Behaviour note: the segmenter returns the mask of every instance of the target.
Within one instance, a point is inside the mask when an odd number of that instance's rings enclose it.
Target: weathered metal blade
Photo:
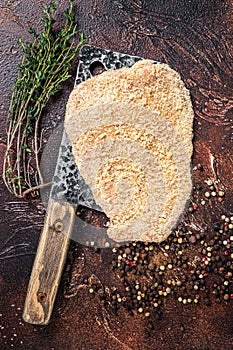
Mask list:
[[[96,203],[91,190],[87,185],[80,174],[75,162],[72,152],[72,146],[64,130],[62,138],[55,171],[53,178],[53,183],[49,197],[59,201],[63,200],[73,204],[82,205],[95,210],[102,211],[102,209]],[[75,85],[76,85],[92,77],[93,75],[93,68],[101,64],[104,70],[117,69],[124,67],[130,67],[137,61],[141,60],[141,58],[136,56],[132,56],[88,45],[84,45],[80,51],[79,63],[77,73]]]

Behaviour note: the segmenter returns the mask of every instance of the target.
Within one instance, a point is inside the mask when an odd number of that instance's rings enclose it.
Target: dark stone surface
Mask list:
[[[168,298],[163,308],[163,317],[160,321],[151,315],[150,321],[142,316],[129,316],[122,307],[116,317],[108,312],[96,296],[91,297],[87,288],[80,288],[80,270],[87,277],[93,275],[97,282],[111,286],[121,284],[119,278],[110,268],[111,252],[107,251],[99,253],[72,244],[64,276],[60,288],[51,322],[48,326],[42,327],[26,324],[21,318],[27,287],[45,212],[41,201],[25,201],[16,199],[9,194],[0,179],[0,232],[1,236],[0,251],[0,346],[2,350],[8,349],[47,350],[51,349],[89,350],[158,349],[162,350],[179,349],[185,350],[198,349],[206,350],[223,349],[232,349],[233,337],[232,316],[232,302],[218,304],[213,302],[209,308],[203,303],[185,307],[172,298]],[[219,182],[226,192],[225,200],[221,203],[215,203],[202,208],[189,218],[199,224],[212,222],[222,214],[233,214],[232,189],[233,158],[232,151],[232,109],[233,105],[232,90],[232,2],[216,0],[204,1],[175,1],[92,0],[76,1],[76,9],[80,27],[88,37],[87,42],[104,48],[165,62],[180,73],[191,93],[195,113],[193,166],[202,163],[204,172],[194,172],[194,182],[197,183],[215,177],[210,161],[210,155],[214,156],[214,169]],[[8,101],[22,53],[17,43],[19,37],[29,40],[28,28],[32,25],[40,30],[41,26],[40,18],[43,8],[49,1],[22,0],[2,1],[0,7],[0,163],[1,169],[6,137],[5,130],[7,117]],[[66,83],[62,91],[49,104],[44,114],[43,121],[46,128],[46,139],[64,117],[65,105],[74,82],[75,68],[72,79]],[[61,0],[58,6],[58,16],[66,5],[67,1]],[[80,267],[80,257],[83,253],[85,265]],[[68,293],[65,287],[68,282]]]

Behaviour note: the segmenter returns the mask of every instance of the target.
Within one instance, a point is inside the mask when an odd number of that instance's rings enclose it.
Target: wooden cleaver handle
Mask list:
[[[69,239],[73,226],[75,215],[75,207],[68,203],[60,203],[52,199],[50,199],[48,203],[47,212],[44,225],[39,244],[30,279],[23,314],[23,319],[27,322],[34,324],[46,325],[49,322],[62,273],[66,258],[69,245]]]

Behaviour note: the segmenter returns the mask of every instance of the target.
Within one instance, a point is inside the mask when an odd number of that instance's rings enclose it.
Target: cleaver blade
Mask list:
[[[65,130],[63,134],[55,171],[52,182],[53,184],[51,190],[50,197],[60,201],[64,200],[72,204],[80,205],[99,211],[103,211],[101,207],[96,204],[92,191],[85,182],[80,174],[75,162],[72,152],[72,147]],[[117,69],[124,67],[130,67],[142,58],[128,55],[88,45],[84,45],[80,51],[80,57],[76,77],[75,86],[88,79],[93,76],[93,68],[100,64],[104,70]]]

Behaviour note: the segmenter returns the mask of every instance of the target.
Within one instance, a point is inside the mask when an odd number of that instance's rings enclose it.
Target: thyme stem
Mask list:
[[[8,190],[17,197],[23,197],[29,193],[33,193],[33,189],[40,188],[43,184],[43,180],[39,165],[39,160],[41,148],[42,134],[40,130],[40,122],[43,110],[49,99],[61,88],[61,84],[70,77],[69,70],[72,66],[72,62],[77,55],[80,47],[84,42],[84,35],[77,32],[77,25],[75,22],[75,16],[73,12],[73,0],[69,0],[69,4],[68,9],[64,11],[65,21],[64,25],[58,30],[54,30],[56,3],[56,1],[50,3],[49,7],[44,9],[44,15],[42,18],[44,28],[41,34],[37,34],[34,29],[30,29],[30,33],[34,36],[32,43],[25,43],[21,38],[19,41],[24,53],[18,72],[18,76],[13,87],[8,114],[9,120],[7,132],[7,145],[3,165],[3,179]]]

